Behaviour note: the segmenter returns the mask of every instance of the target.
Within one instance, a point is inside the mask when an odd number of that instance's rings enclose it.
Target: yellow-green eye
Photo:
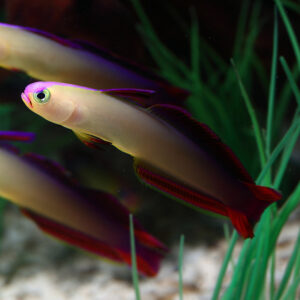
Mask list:
[[[49,101],[51,95],[49,90],[47,89],[43,89],[45,90],[42,90],[38,92],[33,93],[33,99],[37,102],[43,104]]]

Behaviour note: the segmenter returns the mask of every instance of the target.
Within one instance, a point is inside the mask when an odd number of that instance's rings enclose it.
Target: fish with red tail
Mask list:
[[[137,175],[142,181],[159,190],[193,207],[212,212],[229,218],[236,229],[244,238],[253,237],[253,226],[259,219],[262,213],[270,204],[281,199],[281,194],[270,188],[256,185],[254,181],[236,156],[208,126],[193,119],[189,113],[181,108],[166,104],[155,105],[147,107],[147,98],[152,97],[156,91],[129,89],[97,90],[56,82],[37,82],[27,86],[22,96],[23,101],[29,109],[48,120],[70,129],[87,145],[93,146],[105,143],[110,144],[122,151],[134,157],[134,166]]]

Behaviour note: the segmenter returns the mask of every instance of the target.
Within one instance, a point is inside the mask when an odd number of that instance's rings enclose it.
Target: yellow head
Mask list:
[[[37,114],[50,121],[55,123],[60,124],[64,122],[70,118],[73,113],[75,109],[75,105],[73,101],[66,95],[65,90],[66,86],[73,86],[68,84],[55,82],[34,82],[36,83],[29,84],[21,95],[22,100],[28,108]]]

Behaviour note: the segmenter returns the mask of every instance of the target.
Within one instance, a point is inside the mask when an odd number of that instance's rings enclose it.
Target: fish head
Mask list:
[[[55,82],[43,82],[41,81],[30,84],[26,87],[24,91],[21,95],[21,97],[26,106],[35,113],[52,122],[59,124],[70,118],[73,113],[75,109],[75,104],[68,98],[64,96],[64,84]]]

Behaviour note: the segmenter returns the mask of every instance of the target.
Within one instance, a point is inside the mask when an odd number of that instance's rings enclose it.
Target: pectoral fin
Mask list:
[[[102,150],[102,145],[111,145],[111,143],[102,139],[99,138],[92,135],[80,132],[75,132],[74,130],[74,133],[85,145],[89,147],[98,149]]]

